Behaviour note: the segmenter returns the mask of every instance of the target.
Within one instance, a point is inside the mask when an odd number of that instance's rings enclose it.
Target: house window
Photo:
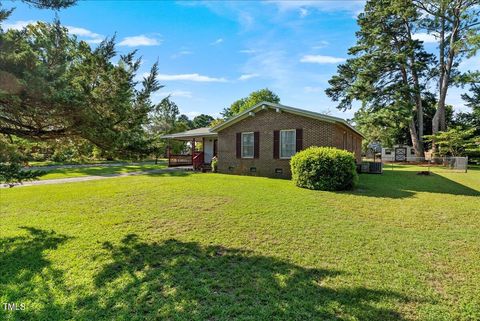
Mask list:
[[[292,157],[296,152],[296,130],[294,129],[292,130],[281,130],[280,133],[280,158],[287,159]]]
[[[252,132],[244,132],[246,133],[242,133],[241,148],[242,154],[242,158],[253,158],[254,156],[254,133]]]
[[[385,154],[387,155],[391,155],[391,150],[389,149],[385,149]]]
[[[409,151],[411,151],[411,155],[415,155],[415,150],[413,148]]]

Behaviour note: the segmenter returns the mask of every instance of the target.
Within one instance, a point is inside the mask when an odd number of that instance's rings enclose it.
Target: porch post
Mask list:
[[[167,152],[166,150],[167,154],[168,162],[168,166],[171,166],[171,156],[170,158],[171,152],[171,147],[169,142],[167,146]]]
[[[194,167],[194,163],[195,149],[195,138],[193,138],[192,141],[192,164]]]

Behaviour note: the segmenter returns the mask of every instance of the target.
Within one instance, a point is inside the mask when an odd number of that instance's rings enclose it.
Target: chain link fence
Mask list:
[[[421,167],[425,167],[427,171],[438,169],[443,171],[462,172],[467,172],[468,168],[468,157],[449,157],[446,156],[442,157],[433,157],[429,158],[421,157],[409,157],[409,161],[399,162],[394,162],[378,160],[384,164],[384,168],[386,169],[390,167],[394,169],[394,165],[417,165]]]
[[[394,170],[399,168],[399,166],[406,165],[411,165],[418,166],[418,171],[433,171],[462,172],[466,173],[468,169],[468,157],[432,157],[428,158],[422,157],[409,157],[409,161],[396,162],[379,158],[373,159],[364,159],[357,167],[357,171],[361,173],[381,173],[385,170]]]

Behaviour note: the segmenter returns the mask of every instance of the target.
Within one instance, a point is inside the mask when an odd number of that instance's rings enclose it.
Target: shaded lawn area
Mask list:
[[[125,164],[131,163],[131,161],[125,160],[93,160],[71,161],[59,162],[48,160],[46,161],[28,161],[29,166],[39,167],[48,166],[53,166],[76,165],[86,165],[109,164],[116,164],[120,163]],[[145,160],[141,162],[149,162],[151,163],[155,161],[153,160]],[[167,160],[165,159],[159,159],[159,161],[162,160]]]
[[[365,320],[480,320],[480,170],[472,170],[468,174],[443,172],[428,176],[418,176],[412,167],[400,167],[381,175],[362,175],[356,191],[336,193],[311,191],[297,188],[285,180],[215,174],[157,174],[69,184],[23,187],[1,191],[0,278],[0,302],[26,303],[26,311],[8,312],[0,310],[0,319],[7,320]]]
[[[158,169],[162,169],[167,167],[167,163],[164,161],[159,161],[158,164],[150,163],[134,164],[130,164],[126,163],[121,165],[115,166],[111,165],[105,166],[98,166],[77,167],[55,168],[51,168],[45,167],[41,169],[47,173],[39,178],[40,180],[55,179],[68,178],[72,177],[95,176],[119,174],[133,172],[153,170]]]

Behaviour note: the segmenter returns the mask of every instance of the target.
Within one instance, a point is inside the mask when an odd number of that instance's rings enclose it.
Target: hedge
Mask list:
[[[297,186],[315,190],[336,191],[350,189],[354,187],[358,180],[356,171],[355,158],[353,153],[335,148],[329,147],[311,147],[299,152],[292,157],[290,163],[293,181]]]

